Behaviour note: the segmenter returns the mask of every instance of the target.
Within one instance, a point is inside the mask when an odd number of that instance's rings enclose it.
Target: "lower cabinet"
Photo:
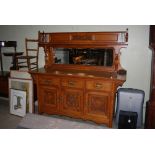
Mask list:
[[[56,114],[68,116],[75,118],[80,118],[86,120],[90,120],[100,124],[102,123],[107,125],[108,127],[112,127],[113,112],[114,108],[114,104],[113,103],[115,99],[111,96],[115,96],[113,88],[115,88],[113,83],[108,81],[102,80],[98,80],[100,81],[93,80],[89,81],[88,79],[84,78],[79,79],[75,78],[64,77],[44,76],[39,75],[37,79],[38,81],[37,83],[38,95],[39,113]]]

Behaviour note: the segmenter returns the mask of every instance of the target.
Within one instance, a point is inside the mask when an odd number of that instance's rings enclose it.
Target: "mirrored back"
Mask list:
[[[114,50],[111,48],[100,48],[102,49],[96,48],[89,48],[85,49],[75,48],[56,48],[54,49],[55,57],[55,63],[58,64],[71,64],[78,65],[95,66],[102,66],[109,67],[113,66],[114,58]]]

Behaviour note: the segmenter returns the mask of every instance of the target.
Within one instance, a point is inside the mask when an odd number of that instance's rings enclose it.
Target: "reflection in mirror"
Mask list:
[[[83,65],[100,66],[109,66],[109,67],[113,65],[113,49],[109,48],[110,49],[79,49],[75,48],[69,49],[62,49],[58,48],[54,50],[55,52],[55,63],[64,64],[78,64]]]

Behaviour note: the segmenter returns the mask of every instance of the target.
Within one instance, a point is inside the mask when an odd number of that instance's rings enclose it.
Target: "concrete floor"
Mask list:
[[[0,98],[0,129],[16,129],[17,125],[19,124],[22,118],[22,117],[17,116],[10,114],[9,104],[9,100],[5,98]]]

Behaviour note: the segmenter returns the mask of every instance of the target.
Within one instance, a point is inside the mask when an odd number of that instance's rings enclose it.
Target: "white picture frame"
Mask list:
[[[10,100],[10,113],[16,115],[23,117],[25,116],[26,112],[26,91],[11,89],[10,90],[10,97],[11,95]]]
[[[13,78],[9,78],[9,89],[14,89],[24,91],[26,92],[26,112],[29,113],[33,113],[34,111],[34,107],[33,92],[33,83],[32,79],[27,79]],[[10,94],[9,97],[11,97]]]

